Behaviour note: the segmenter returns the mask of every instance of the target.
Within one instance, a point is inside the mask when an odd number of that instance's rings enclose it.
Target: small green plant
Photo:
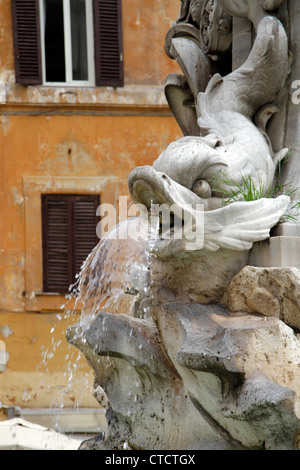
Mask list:
[[[217,176],[211,179],[210,182],[213,191],[221,195],[223,200],[224,205],[242,200],[247,201],[247,202],[257,200],[265,196],[265,192],[264,188],[260,183],[257,188],[253,179],[250,175],[246,176],[242,176],[242,181],[239,183],[234,180],[229,178],[226,174],[220,171],[220,176]]]
[[[292,188],[290,183],[286,184],[282,184],[281,181],[282,170],[284,166],[290,158],[292,154],[292,149],[289,149],[286,155],[279,163],[275,175],[273,184],[266,188],[259,179],[257,186],[251,175],[242,176],[240,184],[221,171],[219,176],[211,178],[210,182],[213,192],[220,194],[223,200],[224,205],[236,202],[243,200],[248,202],[257,200],[263,198],[274,198],[283,195],[291,197],[299,188]],[[283,215],[279,222],[287,221],[287,220],[296,222],[300,213],[300,201],[289,208],[289,212]]]

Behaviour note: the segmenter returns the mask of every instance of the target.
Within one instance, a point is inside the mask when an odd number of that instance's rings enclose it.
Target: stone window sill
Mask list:
[[[9,85],[2,82],[0,97],[1,112],[5,112],[5,109],[19,110],[28,108],[33,109],[55,108],[57,112],[75,108],[76,107],[93,111],[109,110],[110,107],[113,110],[140,109],[153,110],[170,113],[168,105],[164,94],[164,90],[163,86],[126,86],[122,88],[102,87],[95,87],[87,86],[83,87],[59,86],[24,86],[16,84]]]

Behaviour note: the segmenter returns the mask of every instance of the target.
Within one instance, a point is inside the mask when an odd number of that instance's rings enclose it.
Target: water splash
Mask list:
[[[133,314],[141,318],[147,318],[150,314],[150,270],[153,250],[159,235],[159,217],[151,210],[148,221],[140,217],[125,220],[118,224],[108,236],[100,241],[84,262],[74,284],[70,286],[68,293],[65,297],[65,301],[61,306],[61,313],[56,315],[56,324],[50,328],[51,346],[43,346],[41,352],[41,361],[37,369],[49,372],[49,365],[56,355],[60,354],[62,349],[62,339],[55,339],[55,333],[61,330],[61,321],[67,321],[70,325],[75,314],[78,318],[78,333],[80,340],[85,341],[82,332],[90,326],[100,310],[116,313]],[[54,410],[65,406],[66,397],[72,398],[72,392],[78,380],[82,353],[72,345],[68,345],[68,350],[64,357],[63,374],[65,378],[65,385],[60,388],[54,397],[51,406]],[[80,407],[81,401],[87,394],[87,389],[90,383],[90,378],[95,372],[91,368],[90,371],[80,375],[82,395],[71,403],[75,413]],[[81,310],[81,315],[76,314],[76,310]],[[134,403],[137,399],[137,395],[134,395]],[[109,356],[106,361],[109,366]]]
[[[100,310],[116,313],[129,313],[131,301],[134,315],[140,317],[147,316],[149,306],[148,306],[150,279],[150,268],[152,252],[158,237],[159,229],[159,221],[156,214],[151,214],[150,224],[141,217],[124,220],[118,224],[107,237],[100,242],[87,259],[80,273],[77,302],[82,304],[80,324],[83,330],[87,329]]]

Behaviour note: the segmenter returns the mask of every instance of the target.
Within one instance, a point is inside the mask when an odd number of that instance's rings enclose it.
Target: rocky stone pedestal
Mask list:
[[[83,351],[94,369],[97,383],[101,384],[107,405],[108,434],[105,441],[93,440],[84,444],[82,448],[109,449],[124,448],[124,444],[131,449],[268,449],[273,450],[297,448],[300,428],[300,384],[299,379],[300,343],[293,330],[278,319],[257,314],[233,313],[218,305],[169,303],[154,308],[155,325],[148,322],[121,314],[100,313],[87,331],[79,334],[77,329],[69,330],[69,340]]]

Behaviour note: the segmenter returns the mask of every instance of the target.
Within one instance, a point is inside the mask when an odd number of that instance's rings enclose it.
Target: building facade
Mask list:
[[[178,15],[180,1],[174,0],[0,0],[0,180],[0,339],[4,342],[9,358],[5,372],[0,373],[0,402],[7,406],[36,407],[58,406],[57,395],[64,406],[73,406],[80,396],[80,406],[94,406],[90,391],[82,395],[83,378],[89,388],[93,379],[87,365],[65,341],[66,326],[77,322],[79,313],[65,314],[66,286],[73,281],[86,254],[97,241],[93,228],[96,223],[95,209],[99,203],[110,203],[117,208],[119,197],[128,195],[127,178],[131,170],[140,165],[151,164],[168,144],[181,136],[181,132],[167,105],[163,92],[165,77],[170,73],[178,71],[177,65],[167,57],[164,51],[165,34]],[[70,363],[75,359],[77,379],[67,391]],[[71,299],[67,311],[74,311]]]

